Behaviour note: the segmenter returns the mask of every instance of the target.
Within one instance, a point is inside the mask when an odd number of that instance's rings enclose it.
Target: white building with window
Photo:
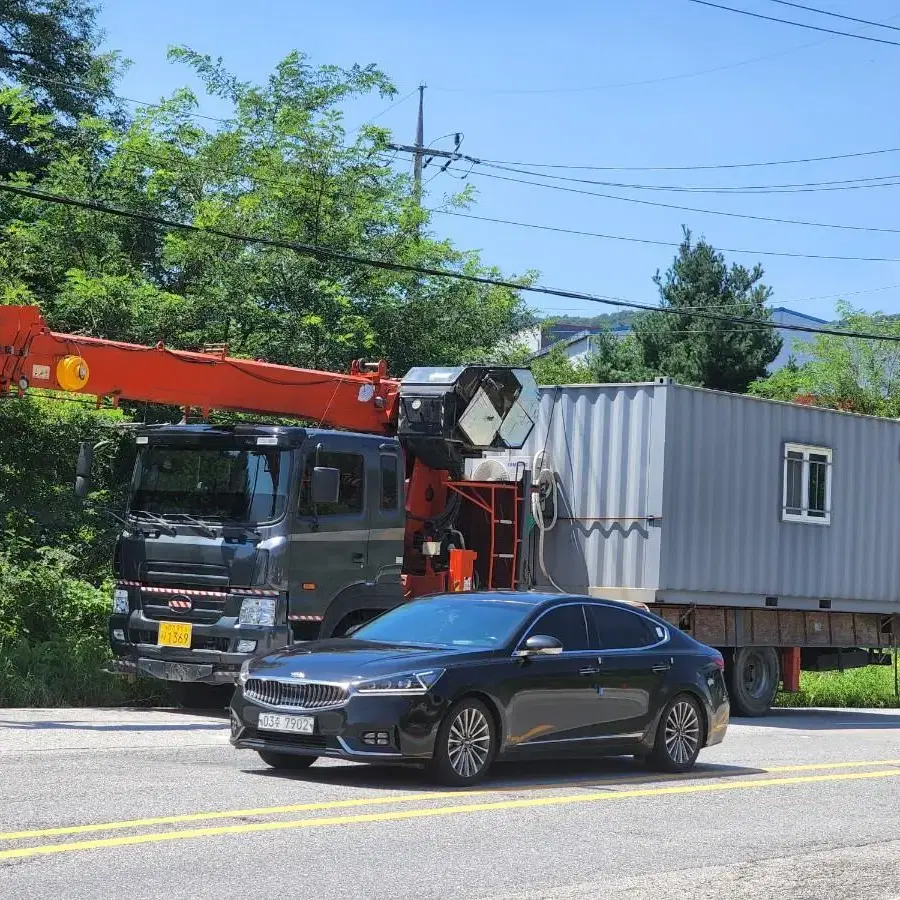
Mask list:
[[[540,417],[525,449],[511,455],[529,459],[546,450],[543,466],[555,470],[561,523],[545,535],[544,558],[551,577],[564,590],[650,603],[855,611],[877,608],[900,613],[900,421],[689,387],[662,378],[655,383],[542,388]]]

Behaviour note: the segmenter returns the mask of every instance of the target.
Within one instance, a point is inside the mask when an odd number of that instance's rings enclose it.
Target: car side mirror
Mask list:
[[[556,638],[551,636],[538,634],[529,636],[521,648],[516,651],[514,655],[518,657],[527,657],[543,655],[557,655],[563,652],[563,644]]]
[[[336,468],[330,468],[315,466],[312,473],[310,491],[312,504],[329,503],[333,504],[339,501],[340,477],[340,470]]]
[[[79,446],[79,453],[76,467],[75,494],[79,499],[84,499],[90,491],[94,448],[92,442],[81,442]]]

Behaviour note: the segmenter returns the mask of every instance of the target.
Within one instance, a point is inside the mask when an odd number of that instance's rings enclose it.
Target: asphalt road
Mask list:
[[[254,754],[230,749],[225,718],[170,711],[0,710],[0,897],[193,900],[267,897],[416,900],[435,898],[659,900],[663,898],[900,898],[900,714],[856,711],[783,711],[764,719],[734,721],[724,744],[703,753],[697,770],[686,778],[649,775],[629,759],[502,767],[481,790],[464,792],[433,788],[418,772],[321,761],[300,776],[276,776]]]

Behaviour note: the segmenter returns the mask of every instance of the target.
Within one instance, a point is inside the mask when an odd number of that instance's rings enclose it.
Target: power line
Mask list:
[[[623,183],[536,172],[513,166],[486,163],[481,159],[478,164],[503,171],[507,171],[532,177],[621,189],[689,193],[707,193],[727,195],[824,192],[838,190],[848,190],[879,187],[890,187],[900,185],[900,173],[882,176],[870,176],[852,179],[842,179],[814,182],[788,183],[765,185],[709,186],[673,185],[651,185],[636,183]]]
[[[690,79],[742,67],[820,45],[834,38],[826,38],[797,46],[705,69],[634,81],[555,88],[489,88],[467,87],[437,87],[432,89],[445,93],[476,93],[501,95],[506,94],[514,94],[530,95],[566,93],[578,93],[648,86],[675,81]]]
[[[511,290],[584,301],[657,313],[685,316],[679,309],[542,285],[519,283],[505,279],[371,258],[333,248],[233,232],[208,226],[201,226],[136,211],[122,209],[93,201],[64,196],[2,183],[0,191],[31,199],[142,221],[162,227],[215,236],[242,243],[284,249],[314,258],[342,261],[384,270],[452,280]],[[779,323],[742,316],[728,315],[705,310],[690,312],[689,317],[778,330],[900,343],[900,335],[814,327],[791,323]]]
[[[855,38],[864,41],[900,47],[900,42],[870,36],[857,33],[845,32],[771,16],[710,2],[710,0],[687,0],[693,3],[713,8],[745,15],[763,20],[790,25],[832,35]]]
[[[872,233],[900,234],[900,228],[849,225],[834,223],[825,223],[708,209],[692,207],[640,198],[622,196],[543,182],[530,181],[476,169],[471,173],[477,176],[526,185],[629,203],[695,213],[774,223]]]
[[[741,163],[671,166],[608,166],[526,162],[520,161],[479,158],[484,164],[570,170],[603,171],[635,172],[700,171],[768,167],[814,163],[874,156],[900,152],[900,147],[814,157]]]
[[[431,209],[430,212],[439,214],[531,229],[580,236],[666,247],[679,247],[681,242],[657,240],[610,234],[503,219],[450,210]],[[876,262],[900,262],[900,257],[873,257],[813,254],[795,252],[755,250],[737,248],[717,247],[716,249],[728,253],[806,259],[841,261]]]
[[[789,0],[770,0],[770,2],[822,15],[856,23],[896,31],[900,31],[900,27],[880,22],[873,21],[828,11],[794,2],[789,2]]]

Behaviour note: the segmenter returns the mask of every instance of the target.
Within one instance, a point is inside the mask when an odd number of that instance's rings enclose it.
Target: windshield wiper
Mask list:
[[[129,510],[129,514],[136,519],[143,517],[156,525],[161,532],[170,536],[177,536],[177,531],[172,525],[164,519],[157,516],[145,510],[140,509],[136,510]]]
[[[222,520],[223,535],[224,534],[233,536],[236,531],[258,539],[262,538],[261,533],[251,525],[246,523],[230,520]]]
[[[214,539],[217,535],[213,529],[200,520],[186,513],[170,513],[170,518],[177,516],[184,520],[186,524],[193,526],[205,536]]]

